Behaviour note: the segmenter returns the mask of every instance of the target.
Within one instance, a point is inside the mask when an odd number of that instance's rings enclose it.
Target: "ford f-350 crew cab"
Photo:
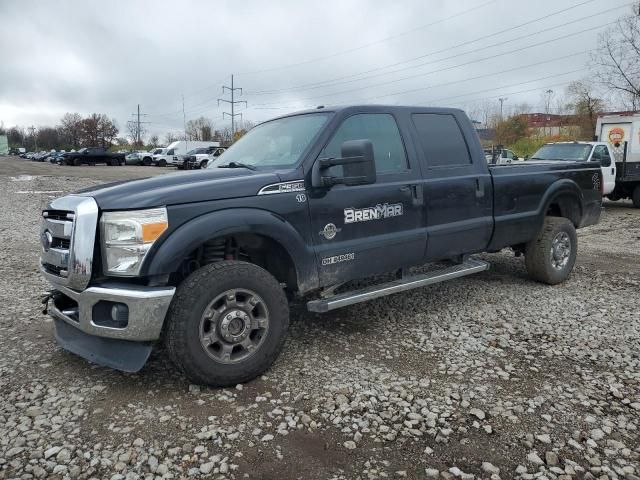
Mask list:
[[[43,210],[41,272],[54,288],[47,300],[49,313],[55,320],[56,338],[64,348],[94,362],[127,371],[139,371],[148,358],[154,342],[162,339],[172,360],[194,382],[213,385],[231,385],[254,378],[270,366],[282,346],[289,321],[288,300],[294,297],[306,297],[310,311],[322,312],[377,297],[485,270],[489,264],[468,255],[511,247],[518,254],[524,254],[527,270],[532,278],[552,285],[564,281],[572,270],[577,254],[576,229],[599,222],[602,181],[600,165],[581,162],[534,163],[488,166],[475,131],[463,112],[455,109],[384,106],[353,106],[334,109],[319,109],[277,118],[255,127],[206,169],[96,187],[54,200]],[[349,290],[349,281],[371,276],[382,281],[366,288]],[[409,267],[436,262],[439,268],[411,274]]]

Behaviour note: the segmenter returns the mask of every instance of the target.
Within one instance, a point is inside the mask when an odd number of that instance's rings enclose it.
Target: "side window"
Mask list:
[[[606,158],[609,158],[609,153],[607,147],[603,145],[599,145],[594,148],[594,151],[592,157],[593,160],[602,160]]]
[[[171,149],[167,151],[166,155],[174,155],[174,149]]]
[[[419,142],[422,147],[428,167],[453,166],[466,166],[472,163],[465,139],[454,116],[449,114],[413,114],[412,119],[419,136]]]
[[[356,114],[346,119],[340,126],[322,152],[321,157],[328,158],[339,158],[341,154],[341,146],[344,141],[368,139],[372,141],[377,173],[386,173],[402,172],[408,170],[408,162],[398,127],[392,115],[388,114]]]

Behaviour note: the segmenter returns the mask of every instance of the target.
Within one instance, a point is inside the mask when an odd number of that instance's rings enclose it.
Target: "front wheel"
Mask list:
[[[200,169],[205,169],[207,165],[208,161],[209,160],[202,160],[200,164]]]
[[[632,201],[635,208],[640,208],[640,185],[637,185],[634,189],[632,193]]]
[[[274,361],[282,348],[289,322],[289,311],[286,297],[280,283],[267,271],[250,263],[235,261],[222,261],[202,267],[186,279],[178,288],[168,315],[165,341],[170,357],[192,382],[220,387],[233,385],[251,380],[265,371]]]
[[[162,167],[166,167],[167,165],[167,164],[166,160],[162,159],[158,162],[158,166]]]
[[[145,157],[142,161],[142,165],[146,166],[150,166],[152,162],[151,158],[147,157]]]
[[[525,262],[528,274],[534,280],[552,285],[563,282],[569,277],[576,260],[578,243],[575,227],[568,219],[560,217],[546,217],[541,231],[535,239],[526,244],[525,251]]]

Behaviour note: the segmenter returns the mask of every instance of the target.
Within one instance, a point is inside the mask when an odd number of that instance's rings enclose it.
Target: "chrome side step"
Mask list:
[[[376,285],[358,290],[342,293],[327,298],[308,301],[307,306],[308,311],[322,313],[350,305],[428,285],[438,283],[487,270],[490,264],[481,260],[469,258],[460,264],[418,275],[405,277],[382,284]]]

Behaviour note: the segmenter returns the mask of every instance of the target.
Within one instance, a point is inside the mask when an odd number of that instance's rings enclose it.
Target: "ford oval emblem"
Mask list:
[[[41,237],[41,241],[43,246],[44,251],[48,251],[50,248],[52,244],[53,240],[53,238],[51,234],[48,230],[46,230],[42,233]]]

